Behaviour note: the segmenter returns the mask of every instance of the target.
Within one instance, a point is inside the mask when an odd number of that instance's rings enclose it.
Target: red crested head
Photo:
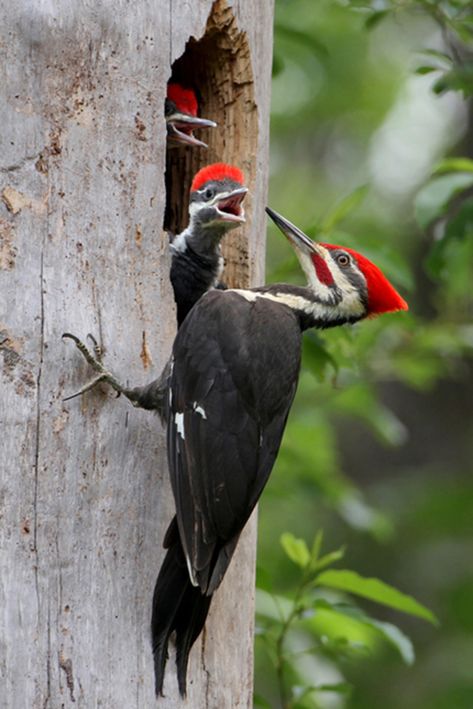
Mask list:
[[[367,285],[368,295],[368,316],[404,310],[408,310],[408,304],[396,290],[378,267],[367,258],[350,248],[343,246],[338,246],[330,244],[320,244],[329,250],[340,249],[349,253],[355,260],[359,269],[365,277]]]
[[[176,83],[169,83],[167,87],[167,98],[174,103],[179,111],[193,116],[197,116],[198,108],[198,104],[195,92],[191,89],[187,89]]]
[[[195,176],[192,183],[190,192],[193,192],[200,189],[205,183],[210,182],[221,181],[225,179],[230,180],[244,186],[244,176],[242,171],[237,167],[223,163],[215,163],[202,168]]]

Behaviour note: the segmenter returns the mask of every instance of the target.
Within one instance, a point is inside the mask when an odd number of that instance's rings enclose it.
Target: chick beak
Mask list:
[[[241,223],[245,222],[245,212],[242,203],[249,189],[243,186],[236,189],[219,195],[215,200],[218,212],[222,215],[222,221],[237,222]]]
[[[193,130],[200,128],[205,128],[216,127],[217,125],[214,121],[178,112],[176,112],[166,117],[166,120],[169,140],[174,143],[185,144],[208,148],[207,144],[193,136]]]

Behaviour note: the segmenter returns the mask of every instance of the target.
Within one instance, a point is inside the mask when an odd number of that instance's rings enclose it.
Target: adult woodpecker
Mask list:
[[[166,407],[169,469],[177,512],[165,534],[164,545],[167,552],[157,579],[153,598],[152,629],[156,695],[162,694],[169,638],[175,632],[177,673],[180,692],[185,695],[189,652],[204,626],[213,594],[220,584],[233,555],[240,535],[260,496],[273,466],[297,386],[300,364],[302,331],[311,327],[326,328],[389,312],[407,309],[407,304],[375,265],[352,249],[313,242],[295,226],[271,210],[266,210],[294,247],[308,281],[307,287],[279,284],[250,289],[211,290],[198,301],[178,331],[173,349]],[[103,379],[120,391],[124,389],[107,373],[103,374],[96,360],[76,337],[70,336],[99,375],[89,387]]]
[[[245,214],[242,202],[248,190],[244,185],[244,174],[236,167],[223,163],[217,163],[204,167],[195,175],[191,187],[189,210],[189,225],[184,231],[175,236],[171,244],[172,257],[170,276],[177,308],[177,322],[179,328],[190,310],[204,293],[215,287],[224,288],[220,281],[223,265],[220,243],[225,233],[245,222]],[[107,382],[120,394],[124,395],[135,407],[156,411],[163,421],[165,416],[165,401],[170,369],[170,361],[166,364],[160,376],[148,385],[131,388],[123,386],[103,365],[97,344],[92,336],[96,356],[91,355],[84,344],[75,336],[66,332],[63,337],[73,340],[81,352],[97,373],[96,377],[77,392],[63,399],[69,400],[91,389],[100,382]]]
[[[191,308],[205,292],[219,283],[223,268],[223,259],[220,247],[220,242],[226,233],[245,222],[245,215],[242,203],[248,190],[244,185],[244,174],[236,167],[223,163],[216,163],[205,167],[196,174],[191,185],[188,227],[174,238],[171,244],[172,260],[170,276],[176,301],[178,326],[180,326]]]
[[[167,417],[168,459],[176,512],[163,542],[167,552],[155,586],[152,617],[152,639],[155,665],[156,695],[162,694],[168,644],[171,634],[175,632],[177,674],[180,693],[185,696],[189,652],[204,626],[212,596],[220,584],[232,557],[240,535],[260,496],[274,464],[297,385],[300,366],[302,332],[310,327],[325,328],[356,322],[366,317],[407,309],[407,305],[379,269],[371,261],[349,248],[312,242],[303,232],[269,208],[268,213],[289,240],[309,281],[307,287],[279,284],[249,289],[214,290],[205,294],[192,309],[176,336],[172,356]]]
[[[178,83],[170,82],[167,87],[167,95],[165,101],[165,117],[167,129],[167,138],[169,147],[176,147],[180,145],[189,145],[199,147],[208,147],[206,143],[198,139],[193,135],[193,131],[198,128],[214,127],[218,126],[214,121],[198,117],[198,103],[196,95],[192,89],[184,87]]]

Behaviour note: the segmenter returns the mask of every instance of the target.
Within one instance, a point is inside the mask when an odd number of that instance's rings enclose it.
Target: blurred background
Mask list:
[[[355,248],[376,262],[408,301],[411,310],[324,333],[312,332],[305,335],[303,369],[280,455],[259,507],[258,600],[255,706],[373,709],[473,709],[473,162],[473,112],[469,98],[473,92],[473,11],[470,0],[341,2],[330,0],[276,0],[272,111],[270,205],[315,238]],[[289,533],[311,545],[318,530],[323,530],[322,553],[346,548],[333,569],[352,569],[364,577],[375,577],[414,597],[438,617],[438,627],[421,619],[321,585],[299,590],[304,570],[280,543],[281,535]],[[267,281],[304,282],[297,263],[285,239],[270,225],[268,238]],[[296,609],[288,626],[286,607]]]

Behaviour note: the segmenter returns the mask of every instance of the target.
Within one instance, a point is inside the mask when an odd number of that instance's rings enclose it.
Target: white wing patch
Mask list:
[[[199,405],[197,401],[193,401],[193,410],[198,414],[204,419],[207,419],[206,413],[204,409]]]
[[[180,412],[177,412],[174,417],[175,424],[177,429],[177,432],[184,441],[185,439],[184,418],[184,414]]]
[[[198,583],[195,577],[191,562],[189,557],[186,553],[186,561],[189,575],[190,579],[191,582],[194,587],[198,587]]]

